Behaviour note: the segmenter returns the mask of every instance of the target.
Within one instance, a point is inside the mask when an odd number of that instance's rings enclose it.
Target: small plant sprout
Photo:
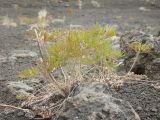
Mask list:
[[[113,48],[111,38],[113,36],[117,33],[116,32],[114,28],[110,26],[102,27],[98,24],[95,25],[89,29],[84,29],[84,28],[73,30],[58,30],[48,31],[47,28],[39,27],[33,27],[33,28],[29,30],[29,32],[33,38],[34,39],[38,42],[38,46],[40,54],[42,60],[38,64],[38,65],[34,67],[29,70],[25,70],[20,73],[20,77],[22,78],[33,77],[36,75],[43,74],[46,78],[51,80],[53,83],[62,93],[65,96],[69,94],[68,88],[65,88],[65,86],[60,85],[59,81],[56,80],[52,74],[52,72],[69,64],[71,64],[76,67],[74,67],[75,75],[76,75],[80,76],[78,78],[74,78],[76,82],[79,78],[83,79],[83,76],[81,75],[82,69],[81,70],[81,65],[97,65],[109,69],[109,68],[113,69],[116,65],[117,59],[122,56],[122,52],[118,50]],[[46,43],[48,42],[52,43],[49,45]],[[73,87],[73,84],[69,86]]]
[[[148,44],[146,43],[144,44],[140,42],[134,41],[136,42],[132,42],[130,45],[130,48],[134,50],[136,53],[135,59],[129,71],[127,72],[130,73],[131,72],[135,65],[138,59],[140,54],[143,53],[149,53],[151,51],[152,47]]]
[[[19,76],[24,79],[29,77],[33,77],[37,76],[38,72],[38,69],[33,67],[29,69],[27,69],[25,70],[20,73]]]
[[[144,44],[140,42],[132,42],[130,45],[131,48],[136,52],[145,53],[149,53],[151,50],[151,46],[148,44]]]

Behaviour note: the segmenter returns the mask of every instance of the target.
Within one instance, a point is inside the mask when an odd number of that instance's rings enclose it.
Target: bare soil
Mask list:
[[[74,0],[70,1],[70,3],[64,2],[56,4],[51,0],[0,0],[0,16],[8,15],[10,17],[14,18],[15,21],[18,22],[17,16],[21,16],[36,17],[39,10],[45,7],[54,18],[61,18],[66,17],[65,24],[56,24],[52,27],[69,27],[70,24],[77,25],[82,25],[88,27],[96,23],[97,22],[103,25],[108,24],[117,25],[119,32],[123,33],[125,31],[137,29],[151,33],[155,35],[160,31],[160,9],[145,3],[140,0],[96,0],[102,5],[98,8],[94,7],[90,4],[90,0],[85,0],[81,10],[79,10]],[[140,116],[142,120],[160,120],[160,89],[156,88],[150,83],[142,83],[126,84],[117,92],[121,95],[117,97],[119,97],[126,100],[130,102],[133,107]],[[31,50],[36,51],[36,49],[25,36],[25,31],[27,28],[27,26],[20,25],[19,23],[17,27],[12,27],[8,28],[4,26],[0,25],[0,57],[9,57],[14,50]],[[17,71],[18,71],[31,64],[27,62],[29,60],[21,60],[16,66],[15,68],[10,67],[12,66],[9,62],[5,62],[4,61],[2,65],[0,60],[0,103],[10,104],[15,105],[20,104],[6,87],[5,84],[7,81],[16,81],[20,79],[17,76]],[[19,116],[15,113],[11,113],[7,115],[2,114],[3,109],[0,109],[0,120],[27,120],[29,119],[19,115]],[[67,12],[67,8],[68,4],[74,9],[72,16]],[[140,10],[140,7],[144,7],[149,10]]]

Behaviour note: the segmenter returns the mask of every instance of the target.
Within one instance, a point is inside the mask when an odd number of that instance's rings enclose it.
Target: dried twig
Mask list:
[[[0,104],[0,107],[6,107],[15,109],[25,111],[23,112],[28,112],[30,110],[28,109],[24,109],[20,107],[18,107],[11,105],[4,104]]]
[[[135,65],[139,57],[140,53],[140,51],[136,53],[136,56],[134,61],[130,69],[127,74],[129,74],[131,72]]]
[[[67,83],[66,80],[67,80],[67,76],[66,76],[65,72],[61,66],[61,71],[64,77],[65,85]]]
[[[46,77],[52,81],[53,81],[53,82],[57,87],[63,94],[65,96],[66,96],[66,92],[65,91],[59,84],[55,79],[51,73],[49,73],[46,71],[46,76]],[[45,59],[42,51],[41,44],[40,44],[42,40],[40,40],[38,33],[36,29],[34,29],[36,36],[38,44],[39,51],[42,59],[42,61],[43,63]],[[46,65],[43,66],[46,68],[44,69],[47,70]]]
[[[78,86],[79,85],[76,85],[69,94],[60,105],[59,110],[63,108],[63,106],[66,101],[71,95]],[[59,117],[62,112],[63,111],[59,112],[59,114],[57,115],[57,119]]]

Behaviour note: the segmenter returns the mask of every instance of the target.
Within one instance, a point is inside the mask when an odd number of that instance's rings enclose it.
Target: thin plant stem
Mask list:
[[[136,56],[134,61],[130,69],[127,74],[129,74],[131,72],[135,65],[139,57],[140,53],[140,51],[136,53]]]
[[[44,65],[46,73],[47,78],[49,78],[52,82],[53,80],[53,82],[61,92],[65,95],[66,95],[66,93],[63,89],[55,79],[52,74],[47,72],[47,70],[46,65]],[[39,36],[37,31],[35,28],[36,39],[37,37],[38,46],[41,58],[42,58],[42,62],[44,63],[44,59],[45,59],[43,55],[42,48],[41,48]]]
[[[64,77],[65,86],[67,84],[66,81],[67,81],[67,77],[63,68],[61,66],[61,71]]]
[[[20,107],[18,107],[11,105],[4,104],[0,104],[0,107],[6,107],[15,109],[24,111],[28,111],[28,109],[24,109]]]

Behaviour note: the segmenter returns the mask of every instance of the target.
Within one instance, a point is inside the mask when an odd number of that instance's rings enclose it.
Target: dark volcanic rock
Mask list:
[[[155,6],[160,7],[160,0],[147,0],[145,1]]]
[[[148,53],[144,53],[140,54],[138,61],[137,61],[135,66],[132,71],[137,74],[145,74],[150,78],[155,80],[159,80],[160,78],[160,60],[159,62],[160,56],[160,42],[159,37],[155,37],[155,36],[138,31],[133,31],[135,32],[129,32],[122,37],[121,42],[121,46],[124,52],[126,57],[125,58],[124,62],[126,69],[126,71],[128,71],[133,63],[133,62],[135,58],[136,52],[132,49],[130,48],[130,44],[135,41],[138,41],[142,43],[145,43],[151,46],[152,50]]]
[[[124,119],[131,120],[140,120],[139,116],[138,115],[134,110],[131,105],[126,101],[121,100],[123,99],[118,99],[114,97],[112,97],[112,92],[107,85],[98,82],[94,82],[92,83],[86,83],[82,85],[81,85],[76,89],[75,94],[74,96],[67,99],[63,109],[62,113],[58,119],[59,120],[126,120]]]

